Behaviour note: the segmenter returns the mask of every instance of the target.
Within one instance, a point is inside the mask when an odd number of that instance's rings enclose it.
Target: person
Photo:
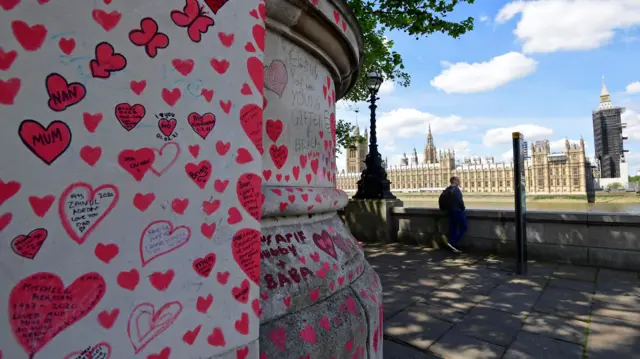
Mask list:
[[[450,186],[445,189],[451,193],[447,210],[449,221],[449,233],[447,245],[456,253],[462,252],[456,248],[456,244],[460,240],[467,230],[467,220],[464,212],[465,208],[462,192],[459,187],[460,185],[460,181],[458,177],[454,176],[450,178]]]

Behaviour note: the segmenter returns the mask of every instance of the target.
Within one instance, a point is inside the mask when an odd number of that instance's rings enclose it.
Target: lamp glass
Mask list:
[[[375,71],[372,71],[368,73],[367,78],[367,85],[368,89],[372,92],[377,92],[379,89],[383,81],[382,77],[379,73]]]

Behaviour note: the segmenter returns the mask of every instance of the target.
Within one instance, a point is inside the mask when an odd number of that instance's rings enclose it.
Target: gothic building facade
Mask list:
[[[451,176],[459,176],[464,192],[481,193],[513,193],[513,163],[497,163],[492,157],[474,157],[456,161],[455,152],[450,150],[437,151],[430,128],[429,129],[423,163],[419,163],[415,147],[410,158],[404,155],[399,166],[387,166],[388,179],[392,182],[392,189],[398,191],[438,191],[447,186]],[[549,141],[538,141],[531,144],[529,155],[525,162],[527,192],[533,194],[576,194],[583,195],[587,193],[588,185],[592,180],[591,164],[585,155],[584,139],[577,144],[565,140],[564,150],[559,153],[551,153]],[[363,143],[355,150],[347,152],[347,170],[337,175],[337,187],[347,191],[355,191],[364,164],[355,164],[356,159],[365,158],[368,147]]]

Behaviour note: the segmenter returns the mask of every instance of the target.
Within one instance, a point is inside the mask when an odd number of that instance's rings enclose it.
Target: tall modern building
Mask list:
[[[603,75],[602,82],[602,89],[600,95],[600,104],[598,109],[592,112],[595,150],[595,155],[599,165],[599,169],[601,178],[618,178],[622,177],[621,170],[621,163],[625,163],[624,152],[622,130],[625,126],[621,120],[621,115],[624,111],[624,108],[614,106],[611,102],[610,95],[605,84]]]

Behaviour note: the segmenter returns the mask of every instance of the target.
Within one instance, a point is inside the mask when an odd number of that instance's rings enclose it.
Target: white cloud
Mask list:
[[[489,17],[485,15],[481,15],[479,19],[480,22],[489,22]]]
[[[635,82],[631,83],[625,87],[627,88],[625,89],[626,93],[631,94],[640,93],[640,81]]]
[[[623,131],[623,135],[628,137],[631,140],[640,140],[640,114],[630,109],[626,109],[622,116],[622,122],[627,123],[626,127]]]
[[[385,80],[381,85],[379,89],[379,94],[388,94],[392,93],[395,89],[395,84],[393,80]]]
[[[438,116],[424,112],[411,108],[400,108],[388,112],[382,113],[377,123],[378,135],[380,142],[388,142],[392,140],[396,137],[402,137],[406,138],[418,134],[422,134],[426,135],[428,131],[428,125],[430,124],[433,133],[443,133],[459,131],[468,128],[462,122],[462,118],[454,115],[443,117]]]
[[[528,53],[543,53],[567,50],[586,50],[598,48],[610,42],[614,37],[617,30],[622,30],[640,26],[640,1],[636,0],[556,0],[524,1],[518,0],[508,4],[501,9],[496,17],[495,22],[502,23],[510,20],[520,13],[521,17],[514,32],[517,38],[523,45],[523,52]]]
[[[629,175],[631,176],[635,176],[638,169],[640,169],[640,152],[630,152],[625,154],[625,158],[628,164],[629,170]]]
[[[513,151],[512,149],[503,153],[500,157],[503,161],[507,162],[511,162],[513,159]]]
[[[490,129],[485,133],[483,140],[483,144],[488,147],[491,147],[498,144],[512,143],[512,132],[520,132],[524,134],[524,138],[528,141],[533,139],[551,136],[553,134],[553,130],[549,128],[531,124],[524,124],[515,126]]]
[[[497,56],[486,62],[478,63],[469,63],[461,62],[453,64],[443,62],[441,63],[446,69],[429,82],[431,85],[447,93],[472,93],[488,91],[504,85],[510,82],[524,77],[536,71],[537,62],[534,60],[516,52],[510,52],[503,55]]]
[[[461,156],[468,156],[470,152],[469,145],[471,144],[467,141],[447,141],[439,144],[436,142],[437,148],[446,149],[450,149],[454,150],[457,158]]]

